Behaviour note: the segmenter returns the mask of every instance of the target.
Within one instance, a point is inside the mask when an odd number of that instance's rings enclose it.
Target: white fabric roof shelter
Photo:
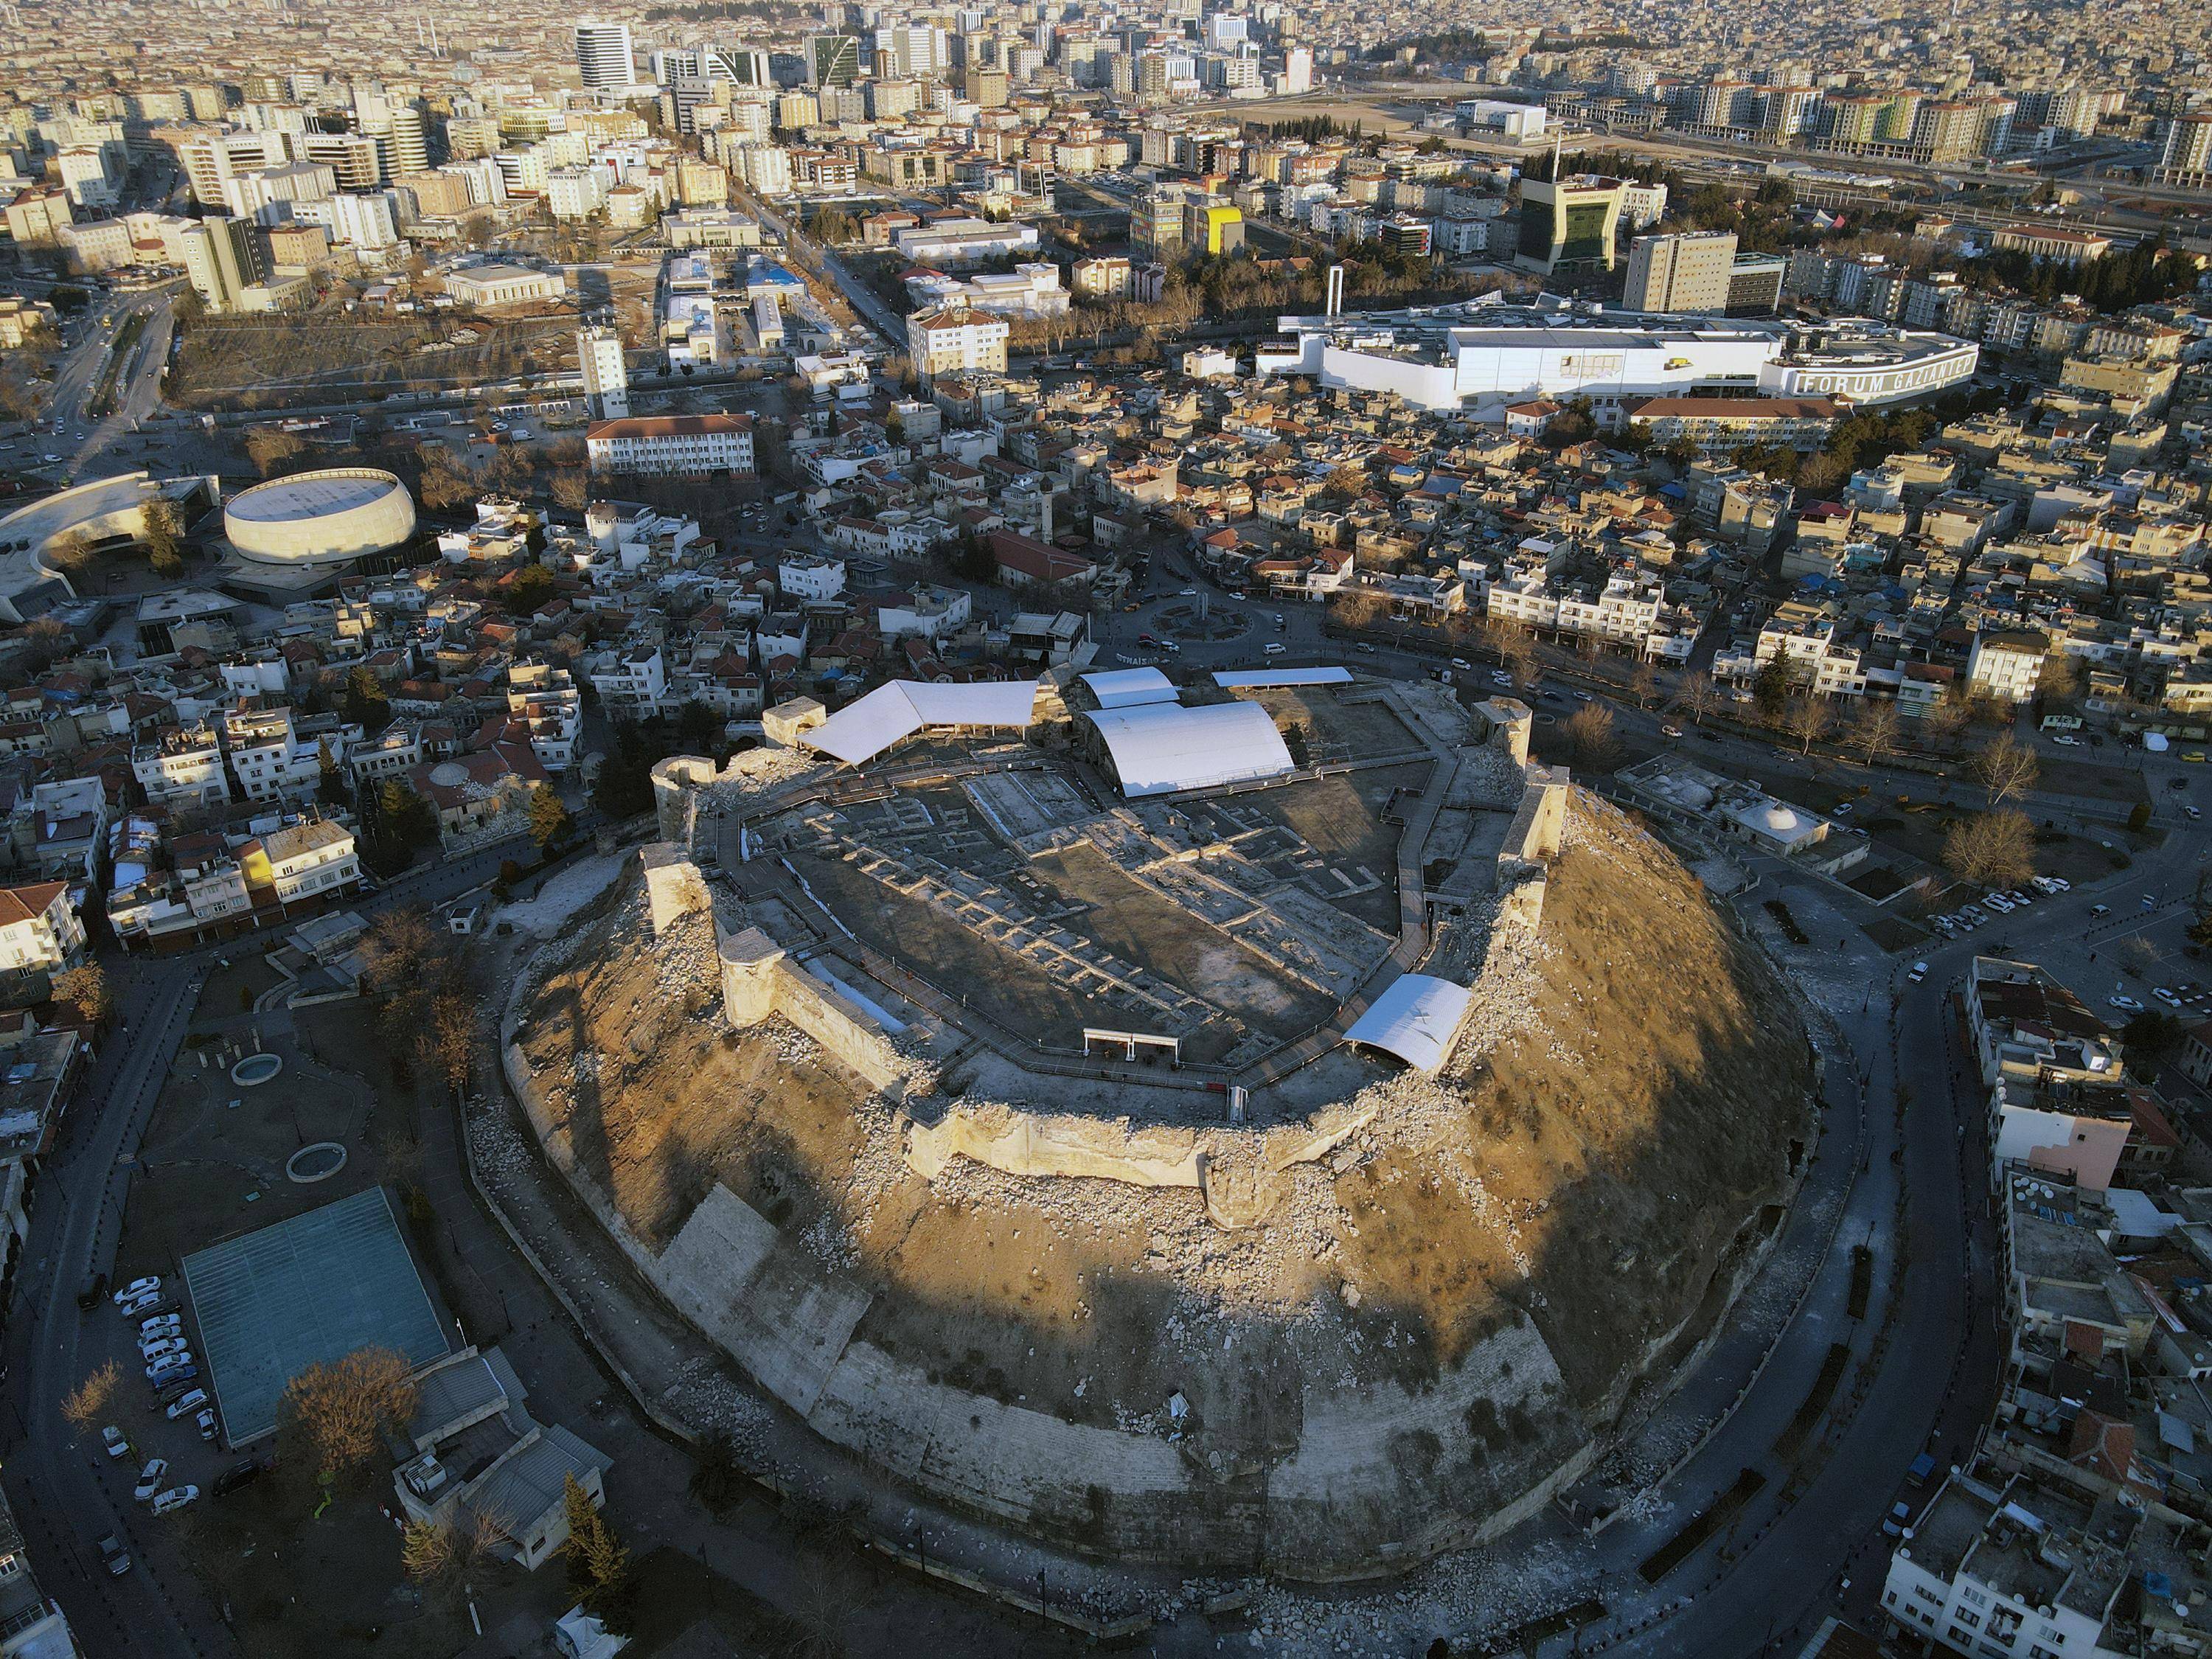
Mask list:
[[[1430,975],[1408,973],[1393,981],[1346,1032],[1346,1041],[1385,1050],[1420,1071],[1433,1075],[1443,1064],[1474,994],[1468,988]]]
[[[1350,670],[1341,666],[1317,666],[1314,667],[1247,670],[1216,672],[1212,677],[1217,685],[1225,689],[1347,684],[1353,679]]]
[[[1269,714],[1259,705],[1242,701],[1193,707],[1167,702],[1103,710],[1087,715],[1106,742],[1124,795],[1130,798],[1275,777],[1294,769],[1291,757]]]
[[[1177,701],[1177,691],[1159,668],[1149,666],[1085,674],[1082,678],[1103,709]]]
[[[859,765],[927,727],[994,727],[1021,729],[1030,724],[1038,682],[1032,680],[948,684],[895,681],[867,693],[817,726],[800,734],[800,742],[849,764]]]

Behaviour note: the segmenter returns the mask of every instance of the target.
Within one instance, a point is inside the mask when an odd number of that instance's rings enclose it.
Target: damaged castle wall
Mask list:
[[[933,1180],[957,1156],[1018,1177],[1098,1177],[1148,1188],[1195,1188],[1206,1192],[1210,1213],[1220,1225],[1249,1225],[1265,1217],[1275,1184],[1267,1178],[1299,1164],[1319,1160],[1373,1121],[1375,1108],[1334,1103],[1302,1123],[1253,1132],[1170,1126],[1133,1126],[1128,1120],[1030,1112],[996,1103],[958,1102],[933,1123],[911,1120],[906,1127],[905,1153],[909,1167]]]
[[[793,963],[785,950],[757,927],[733,927],[717,914],[714,928],[721,969],[725,1014],[733,1029],[750,1028],[775,1013],[805,1032],[877,1091],[895,1100],[933,1091],[935,1078],[926,1063],[902,1053],[872,1015]]]

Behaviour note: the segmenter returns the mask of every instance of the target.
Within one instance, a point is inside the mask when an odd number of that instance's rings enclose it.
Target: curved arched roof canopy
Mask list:
[[[799,734],[799,742],[849,764],[860,764],[924,728],[933,726],[1026,728],[1031,719],[1038,683],[1034,680],[953,684],[895,681],[871,691],[814,728]]]
[[[1293,769],[1291,759],[1270,714],[1259,705],[1242,701],[1193,707],[1156,702],[1087,714],[1105,740],[1125,796],[1132,798],[1279,776]]]
[[[1470,988],[1430,975],[1408,973],[1394,981],[1346,1032],[1346,1041],[1382,1049],[1431,1076],[1443,1066],[1474,995]]]

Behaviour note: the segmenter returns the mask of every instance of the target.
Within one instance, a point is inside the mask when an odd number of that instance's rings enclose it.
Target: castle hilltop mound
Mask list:
[[[1370,1050],[1338,1045],[1266,1091],[1240,1127],[1202,1091],[994,1089],[1011,1071],[884,989],[885,963],[830,928],[772,947],[787,992],[763,1013],[748,988],[770,943],[718,894],[657,927],[644,878],[626,877],[539,955],[510,1010],[509,1073],[553,1159],[678,1309],[823,1435],[941,1498],[1099,1553],[1201,1568],[1259,1567],[1316,1577],[1375,1572],[1501,1532],[1587,1471],[1620,1425],[1662,1397],[1778,1232],[1814,1134],[1812,1058],[1794,999],[1766,959],[1661,845],[1608,803],[1571,789],[1536,928],[1510,924],[1503,895],[1435,945],[1474,995],[1447,1060],[1432,1076]],[[843,1019],[870,1026],[865,1045],[840,1039]]]

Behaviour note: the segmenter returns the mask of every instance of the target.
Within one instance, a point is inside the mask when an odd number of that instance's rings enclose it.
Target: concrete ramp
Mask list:
[[[679,1310],[734,1355],[759,1382],[801,1414],[811,1413],[871,1301],[867,1294],[829,1273],[751,1207],[717,1183],[659,1258],[661,1285]]]

